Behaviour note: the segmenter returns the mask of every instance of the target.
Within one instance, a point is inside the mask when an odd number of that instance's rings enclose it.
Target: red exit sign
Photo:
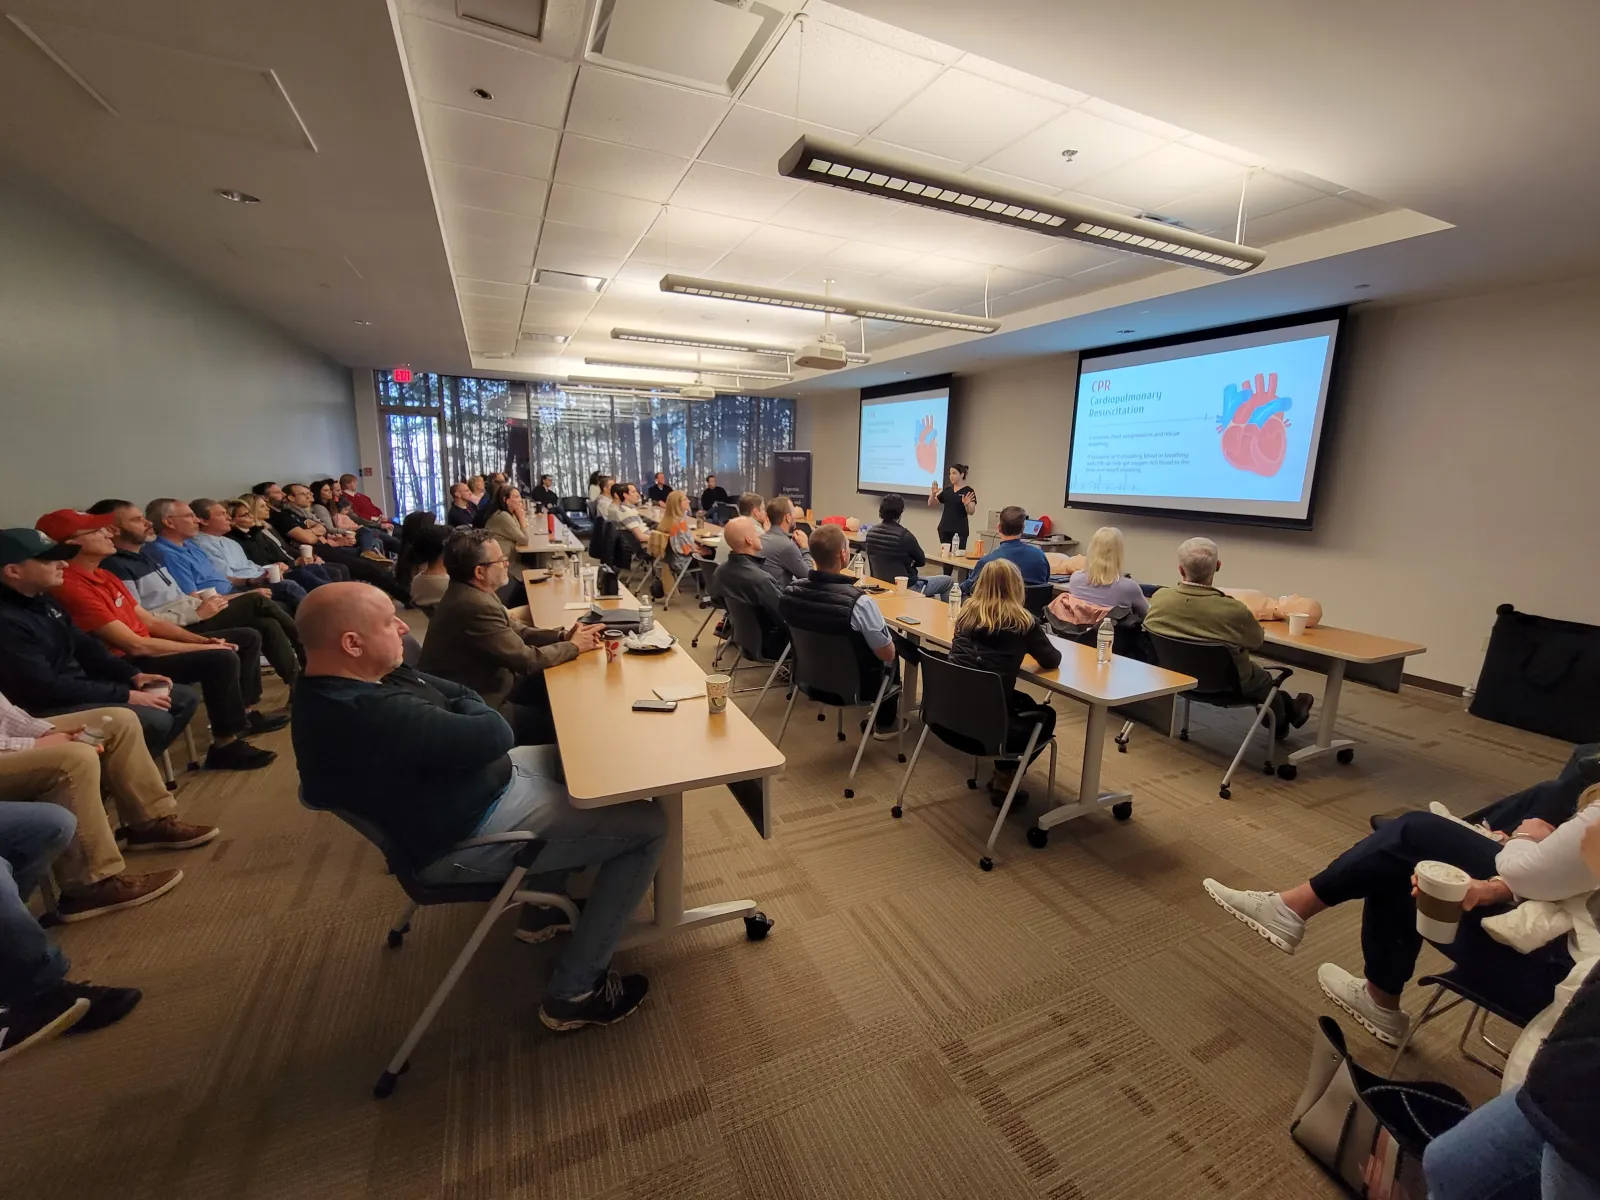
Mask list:
[[[396,383],[405,384],[409,384],[413,378],[413,373],[411,369],[407,367],[394,368],[391,372],[391,377]]]

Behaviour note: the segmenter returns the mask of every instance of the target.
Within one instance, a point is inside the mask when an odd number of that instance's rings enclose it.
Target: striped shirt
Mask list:
[[[35,748],[36,739],[56,730],[50,722],[35,718],[0,694],[0,753],[25,751]]]

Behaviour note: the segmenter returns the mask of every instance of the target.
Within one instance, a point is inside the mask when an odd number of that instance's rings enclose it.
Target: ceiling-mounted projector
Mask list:
[[[709,401],[715,399],[717,394],[714,388],[696,382],[696,384],[686,385],[681,388],[677,397],[686,401]]]
[[[793,361],[795,366],[823,370],[839,369],[848,365],[848,355],[846,350],[835,338],[828,334],[824,334],[816,341],[803,343],[798,347]]]

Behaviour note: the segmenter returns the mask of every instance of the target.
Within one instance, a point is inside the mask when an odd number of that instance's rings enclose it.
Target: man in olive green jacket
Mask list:
[[[472,689],[491,707],[499,709],[517,733],[518,745],[553,743],[554,729],[541,672],[600,646],[602,630],[599,625],[574,624],[569,630],[541,629],[514,619],[496,594],[508,581],[508,561],[494,537],[482,529],[459,529],[449,537],[442,556],[451,582],[430,619],[417,668]]]
[[[1186,541],[1178,548],[1179,568],[1183,582],[1175,587],[1163,587],[1152,595],[1143,627],[1150,633],[1162,636],[1221,642],[1231,646],[1244,698],[1260,704],[1272,687],[1271,677],[1251,658],[1250,652],[1262,646],[1265,632],[1246,604],[1211,585],[1221,564],[1216,544],[1209,539],[1196,537]],[[1300,693],[1291,700],[1282,691],[1273,699],[1277,738],[1286,739],[1289,729],[1304,726],[1315,701],[1310,693]]]

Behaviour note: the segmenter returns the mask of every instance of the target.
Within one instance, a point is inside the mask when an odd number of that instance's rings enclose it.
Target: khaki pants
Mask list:
[[[54,864],[55,877],[63,889],[70,892],[119,874],[125,867],[102,801],[102,777],[124,824],[137,824],[175,813],[177,807],[144,743],[141,724],[130,708],[107,708],[75,712],[47,718],[57,729],[85,725],[98,730],[102,718],[110,718],[109,735],[101,754],[94,747],[78,742],[0,754],[0,800],[37,800],[55,803],[70,810],[78,820],[75,838]]]

